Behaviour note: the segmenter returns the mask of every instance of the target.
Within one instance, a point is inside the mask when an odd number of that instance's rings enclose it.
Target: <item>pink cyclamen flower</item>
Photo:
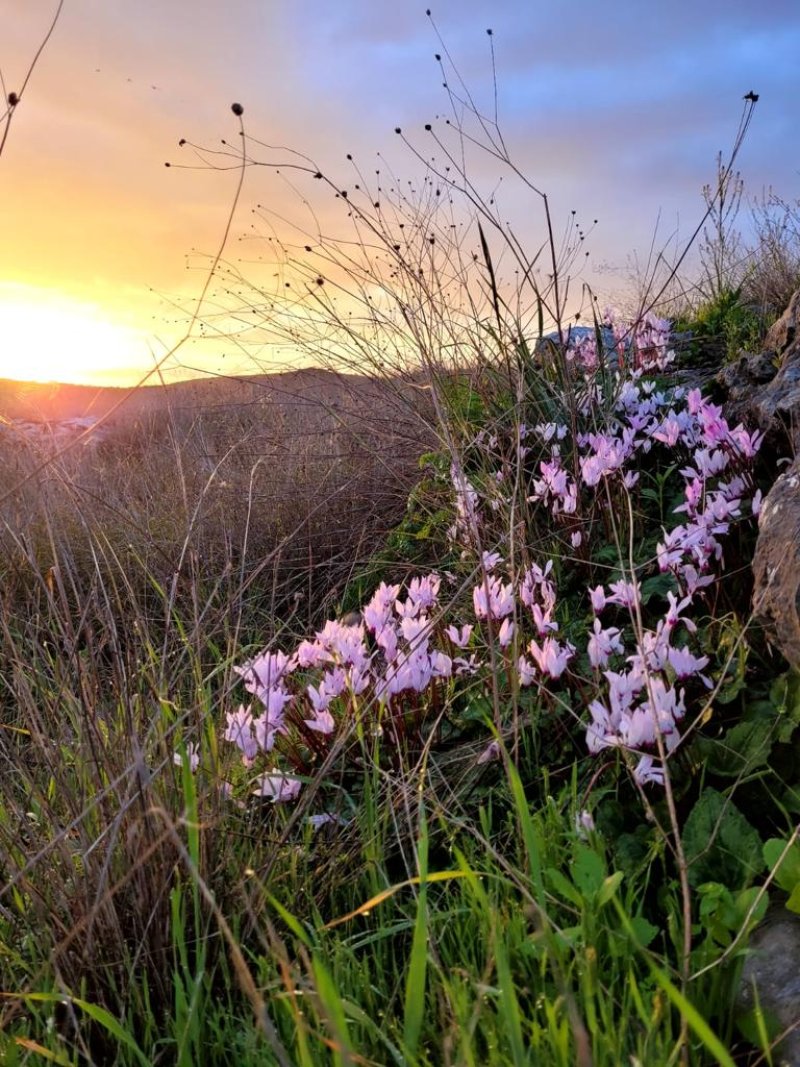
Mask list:
[[[635,582],[628,582],[624,580],[620,580],[609,584],[612,594],[606,598],[606,603],[614,603],[626,608],[632,609],[637,605],[639,595],[638,584]]]
[[[191,773],[194,774],[197,770],[199,766],[200,760],[198,745],[194,742],[189,742],[186,746],[186,758]],[[173,761],[176,766],[181,766],[183,763],[183,758],[180,751],[176,751],[173,755]]]
[[[302,784],[299,780],[291,778],[280,772],[273,771],[258,777],[255,781],[256,788],[252,789],[253,795],[271,799],[274,803],[287,802],[296,798],[302,788]]]
[[[298,647],[296,653],[298,665],[302,668],[314,668],[328,662],[332,659],[331,653],[321,644],[317,641],[313,641],[303,640]]]
[[[552,607],[543,612],[539,604],[534,603],[531,610],[535,627],[539,636],[544,638],[549,633],[554,633],[558,631],[559,627],[559,623],[552,618]]]
[[[474,652],[468,659],[463,657],[457,657],[453,659],[452,663],[454,670],[455,676],[471,676],[477,673],[482,665],[482,663]]]
[[[478,756],[476,760],[477,765],[481,765],[498,760],[500,757],[501,751],[499,742],[493,739]]]
[[[526,687],[532,684],[536,678],[536,667],[523,657],[518,658],[518,669],[520,685]]]
[[[370,600],[363,610],[363,617],[365,625],[371,632],[376,633],[389,623],[394,605],[400,590],[400,584],[388,586],[382,581]]]
[[[435,650],[430,653],[430,664],[432,677],[448,678],[452,676],[453,670],[453,660],[447,655],[440,651]]]
[[[408,598],[416,605],[418,613],[427,612],[436,605],[442,577],[435,573],[431,573],[425,576],[413,578],[408,586]]]
[[[607,602],[604,590],[602,585],[598,585],[593,589],[589,590],[589,595],[591,603],[592,609],[595,613],[599,613],[603,611]]]
[[[594,833],[596,829],[594,818],[589,811],[585,809],[575,815],[575,826],[576,832],[582,840],[588,840],[590,834]]]
[[[469,642],[473,629],[472,624],[466,624],[459,630],[453,625],[448,626],[445,631],[445,634],[454,645],[459,648],[465,648]]]
[[[529,650],[540,671],[553,679],[557,679],[562,675],[574,653],[574,649],[568,644],[561,646],[558,641],[552,638],[546,638],[540,647],[534,639],[529,644]]]
[[[473,603],[476,617],[480,619],[490,617],[498,620],[511,614],[514,609],[514,602],[513,587],[510,583],[503,586],[497,577],[488,577],[473,589]]]
[[[241,667],[233,667],[234,671],[244,679],[246,689],[252,693],[256,693],[260,690],[273,688],[280,685],[285,675],[291,673],[297,665],[288,655],[280,651],[276,652],[267,651],[261,654]]]
[[[361,695],[367,688],[371,680],[371,675],[368,664],[363,665],[358,665],[349,667],[346,672],[347,684],[351,692],[356,696]]]
[[[655,762],[652,756],[647,755],[642,756],[633,772],[634,778],[639,785],[645,785],[651,783],[657,784],[663,786],[665,773],[663,767]]]
[[[335,722],[329,710],[325,709],[316,713],[314,718],[310,719],[304,720],[305,725],[311,730],[319,733],[323,735],[329,735],[335,731]]]
[[[624,654],[624,649],[620,637],[620,629],[613,627],[604,629],[599,619],[594,618],[593,631],[589,638],[587,650],[592,668],[606,667],[612,654]]]
[[[274,747],[275,739],[278,733],[285,733],[284,721],[282,712],[276,715],[271,715],[267,709],[263,714],[253,720],[253,728],[256,740],[259,746],[263,751],[268,752]]]
[[[513,639],[515,630],[515,623],[509,618],[505,618],[501,626],[498,635],[498,641],[501,648],[506,649]]]
[[[374,634],[376,643],[382,650],[387,661],[391,662],[396,659],[398,648],[398,635],[396,629],[390,621],[378,628]]]
[[[670,591],[666,594],[669,605],[667,613],[664,618],[665,625],[671,630],[675,628],[679,623],[683,624],[689,632],[694,633],[697,629],[696,625],[691,619],[684,616],[682,612],[691,606],[692,602],[691,596],[687,596],[679,601],[675,594]]]
[[[253,719],[250,707],[241,706],[234,712],[228,712],[226,716],[226,728],[223,734],[223,739],[235,744],[241,751],[245,764],[251,763],[259,751],[259,747],[253,732]]]
[[[495,551],[494,552],[484,551],[482,554],[482,565],[484,570],[488,573],[493,572],[496,567],[503,562],[501,554]]]
[[[709,678],[698,673],[709,664],[709,656],[696,657],[685,646],[681,648],[669,648],[668,657],[670,665],[673,669],[678,680],[685,680],[697,674],[706,686],[710,688],[712,684]]]

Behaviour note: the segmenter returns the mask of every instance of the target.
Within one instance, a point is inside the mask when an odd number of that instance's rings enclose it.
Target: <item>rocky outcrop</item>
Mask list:
[[[717,383],[726,396],[724,407],[726,417],[731,425],[741,423],[764,432],[765,440],[762,450],[762,464],[777,471],[780,460],[800,456],[800,293],[798,289],[784,313],[767,334],[762,352],[754,355],[745,354],[718,373]],[[800,668],[800,459],[796,459],[777,478],[763,501],[759,521],[759,534],[753,562],[754,583],[753,612],[769,639],[793,666]]]
[[[774,1052],[772,1062],[778,1067],[800,1067],[800,970],[797,965],[800,958],[800,918],[781,907],[775,907],[768,915],[764,922],[753,934],[748,945],[749,952],[742,971],[738,1004],[740,1011],[750,1014],[755,1008],[757,991],[758,1005],[771,1022],[778,1035],[784,1035]]]
[[[780,356],[800,339],[800,288],[793,295],[787,308],[782,315],[770,329],[766,336],[764,344],[765,349]]]
[[[796,461],[778,478],[763,501],[759,518],[759,533],[753,563],[754,582],[753,608],[756,619],[761,623],[767,636],[792,666],[800,668],[800,512],[800,459]]]
[[[717,383],[722,386],[726,397],[725,412],[729,424],[733,426],[742,423],[748,426],[764,428],[761,424],[761,415],[754,410],[756,401],[765,385],[773,380],[778,372],[777,362],[773,353],[765,352],[758,354],[742,353],[739,359],[726,365],[716,376]]]
[[[754,355],[743,354],[739,360],[725,367],[716,378],[728,398],[726,406],[729,423],[743,422],[764,432],[773,448],[787,456],[791,450],[800,451],[800,290],[797,290],[783,315],[769,330],[761,353]]]

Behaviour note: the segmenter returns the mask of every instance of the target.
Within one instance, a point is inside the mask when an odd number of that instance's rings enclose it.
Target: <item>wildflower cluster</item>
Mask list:
[[[544,701],[560,687],[570,697],[560,705],[584,711],[588,751],[621,750],[635,756],[634,776],[640,784],[664,781],[664,760],[678,745],[691,700],[711,687],[708,658],[689,647],[696,628],[689,615],[723,566],[723,540],[733,521],[758,510],[760,498],[753,490],[749,466],[760,444],[760,436],[727,424],[720,410],[695,389],[660,389],[644,372],[669,365],[668,324],[651,316],[632,328],[607,320],[610,343],[600,357],[594,336],[583,337],[568,353],[572,365],[580,368],[587,387],[580,395],[579,422],[518,423],[507,436],[517,449],[517,477],[510,479],[500,434],[482,434],[476,444],[486,456],[480,481],[455,460],[451,470],[455,516],[451,535],[461,546],[472,576],[470,607],[456,593],[443,604],[441,575],[434,573],[412,579],[406,587],[381,583],[354,626],[332,621],[290,653],[267,651],[237,670],[252,701],[228,713],[223,737],[237,748],[246,769],[259,763],[251,790],[276,802],[296,798],[312,763],[348,737],[355,723],[397,752],[403,739],[422,730],[427,717],[453,700],[466,680],[489,692],[501,673],[503,699],[511,706],[521,688],[534,687]],[[554,559],[528,560],[523,569],[506,561],[502,533],[491,552],[480,548],[493,524],[488,514],[512,502],[504,486],[514,483],[551,533],[567,524],[572,549],[583,545],[583,561],[591,574],[591,544],[599,541],[591,507],[636,495],[645,457],[660,450],[683,481],[683,501],[675,510],[680,522],[662,535],[655,557],[589,588],[584,636],[577,638],[573,606],[569,641],[564,636]],[[656,570],[672,578],[664,612],[654,619],[642,596],[641,577]],[[500,748],[493,741],[479,762],[498,756]],[[611,352],[619,366],[600,373]]]

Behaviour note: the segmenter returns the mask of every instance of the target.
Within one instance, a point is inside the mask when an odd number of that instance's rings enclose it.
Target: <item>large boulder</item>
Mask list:
[[[738,359],[729,363],[717,374],[716,379],[723,389],[726,397],[725,414],[729,424],[733,426],[739,423],[761,428],[761,413],[755,410],[755,406],[766,384],[772,381],[778,373],[777,361],[772,353],[764,352],[756,354],[742,353]]]
[[[753,429],[758,428],[765,433],[761,465],[776,471],[793,456],[800,456],[800,293],[798,289],[784,313],[767,334],[762,353],[751,355],[745,354],[718,373],[717,382],[726,395],[725,414],[731,426],[741,422]],[[791,665],[800,668],[800,460],[794,460],[777,478],[764,499],[759,518],[759,532],[753,563],[754,582],[753,611],[772,644],[777,647]]]
[[[737,1001],[740,1012],[752,1014],[757,1004],[768,1018],[774,1030],[784,1035],[773,1052],[772,1062],[778,1067],[800,1067],[800,967],[800,918],[781,907],[772,907],[765,920],[753,934],[748,945],[748,955],[743,967]]]
[[[769,330],[765,339],[764,348],[780,357],[786,349],[795,344],[800,338],[800,288],[793,295],[788,306],[782,315]]]
[[[765,432],[773,449],[786,455],[791,450],[800,451],[800,289],[793,296],[785,312],[768,333],[761,353],[754,355],[743,355],[739,360],[725,367],[716,379],[728,396],[727,415],[731,423],[742,421]]]
[[[800,460],[795,460],[787,470],[779,476],[762,503],[759,519],[759,532],[753,562],[754,583],[753,598],[753,610],[756,618],[763,626],[768,639],[777,647],[792,666],[800,668]]]

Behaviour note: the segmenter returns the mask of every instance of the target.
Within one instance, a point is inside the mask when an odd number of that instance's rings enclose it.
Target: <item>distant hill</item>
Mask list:
[[[206,410],[219,407],[240,407],[267,402],[279,402],[282,408],[315,404],[329,405],[335,409],[341,401],[362,402],[385,397],[390,388],[386,383],[355,375],[342,375],[322,369],[305,369],[280,373],[251,376],[204,378],[164,385],[147,385],[134,390],[114,387],[100,387],[55,383],[39,383],[0,379],[0,419],[50,422],[89,417],[101,418],[113,410],[115,418],[135,418],[164,409]]]

